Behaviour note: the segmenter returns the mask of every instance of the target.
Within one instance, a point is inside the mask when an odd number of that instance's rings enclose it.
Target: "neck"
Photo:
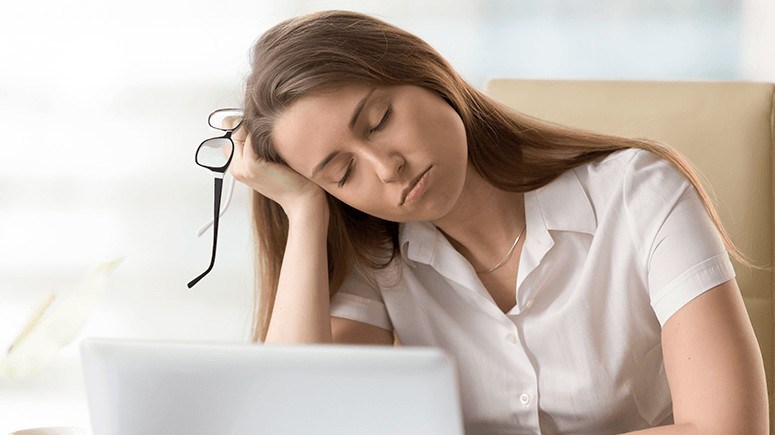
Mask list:
[[[487,270],[500,261],[513,245],[515,239],[525,224],[523,194],[503,191],[493,186],[486,181],[469,165],[463,190],[457,202],[449,213],[433,222],[460,253],[470,261],[476,270]]]

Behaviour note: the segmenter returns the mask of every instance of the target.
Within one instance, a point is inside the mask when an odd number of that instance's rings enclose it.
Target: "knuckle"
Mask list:
[[[234,177],[236,179],[240,181],[245,181],[245,175],[243,171],[239,170],[234,170],[233,169],[232,174]]]

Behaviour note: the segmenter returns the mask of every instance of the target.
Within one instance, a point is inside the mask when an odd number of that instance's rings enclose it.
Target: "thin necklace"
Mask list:
[[[478,274],[486,274],[492,272],[500,267],[509,260],[513,253],[519,241],[521,236],[526,228],[526,224],[517,236],[512,246],[503,259],[491,268],[485,271],[475,272]]]

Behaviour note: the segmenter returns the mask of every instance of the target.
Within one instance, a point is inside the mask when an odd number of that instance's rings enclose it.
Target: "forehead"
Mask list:
[[[352,115],[358,104],[374,87],[368,85],[354,84],[340,87],[333,90],[321,91],[299,98],[283,111],[275,123],[272,134],[274,146],[279,155],[295,169],[306,175],[311,168],[304,168],[305,160],[319,158],[320,154],[330,150],[347,139],[350,134],[349,125]]]

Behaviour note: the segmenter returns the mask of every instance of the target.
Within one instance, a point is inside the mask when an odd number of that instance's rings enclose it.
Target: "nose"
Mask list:
[[[406,162],[404,158],[400,153],[392,151],[390,152],[382,152],[378,150],[371,150],[366,153],[366,158],[371,164],[376,175],[382,182],[387,183],[399,180]]]

